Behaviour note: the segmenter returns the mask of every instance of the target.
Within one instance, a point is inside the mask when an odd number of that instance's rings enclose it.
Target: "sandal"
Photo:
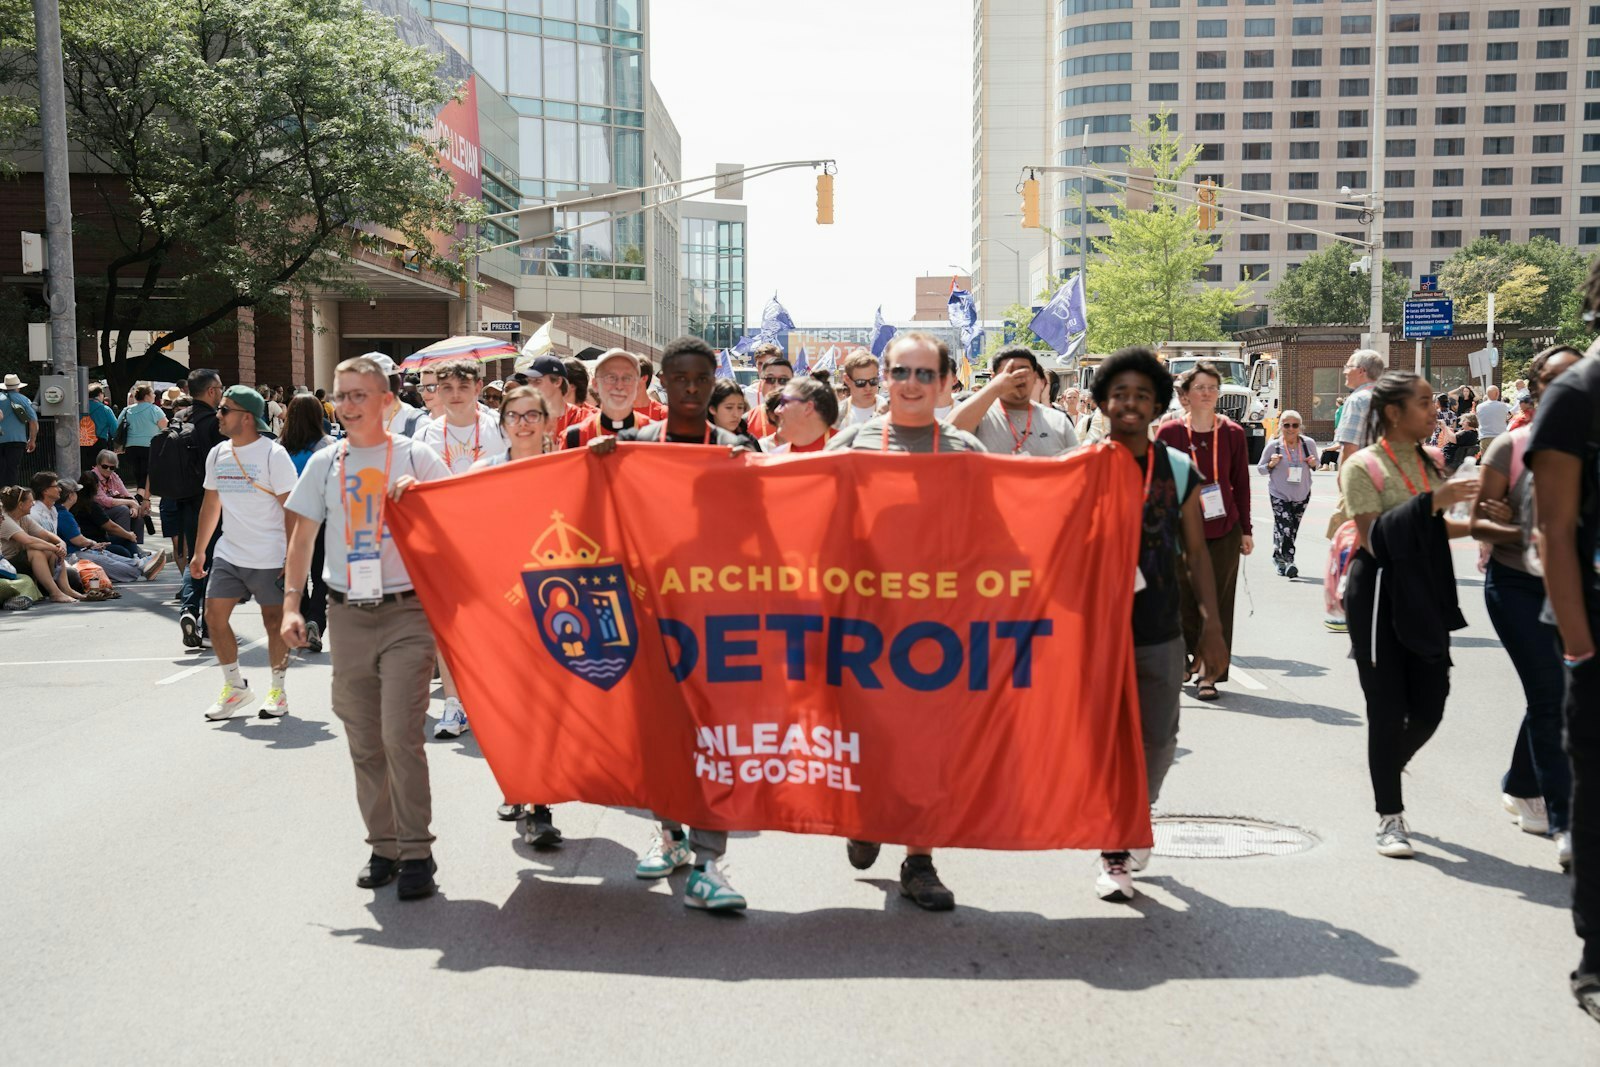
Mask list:
[[[1199,686],[1196,693],[1196,698],[1203,701],[1214,701],[1219,699],[1219,692],[1215,683],[1211,682],[1203,681]]]

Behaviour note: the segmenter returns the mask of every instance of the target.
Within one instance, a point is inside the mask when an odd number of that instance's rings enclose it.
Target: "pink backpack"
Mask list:
[[[1349,566],[1359,548],[1359,533],[1354,519],[1347,519],[1335,531],[1331,539],[1327,567],[1324,578],[1324,594],[1325,610],[1329,618],[1344,619],[1343,599]],[[1363,448],[1351,457],[1364,465],[1376,490],[1381,494],[1387,481],[1384,469],[1374,453]],[[1426,451],[1440,468],[1444,467],[1443,454],[1435,447],[1426,445]]]

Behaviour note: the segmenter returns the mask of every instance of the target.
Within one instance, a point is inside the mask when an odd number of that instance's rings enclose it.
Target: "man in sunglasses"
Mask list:
[[[790,380],[778,398],[777,416],[783,440],[764,450],[771,455],[794,454],[823,451],[838,417],[838,401],[829,385],[816,378],[806,376]]]
[[[1035,399],[1037,388],[1048,380],[1033,350],[1021,345],[1010,345],[1000,349],[991,362],[993,376],[988,384],[960,406],[950,417],[951,425],[975,434],[989,452],[1005,455],[1052,456],[1063,454],[1077,447],[1079,443],[1071,422],[1065,414]]]
[[[765,405],[769,398],[782,393],[794,376],[793,366],[785,356],[780,354],[768,359],[760,372],[758,395],[758,402],[752,406],[752,410],[746,424],[752,436],[759,440],[772,434],[777,429],[767,418]]]
[[[880,366],[877,359],[867,349],[857,348],[847,356],[841,367],[841,376],[848,390],[849,403],[845,408],[841,422],[842,427],[854,426],[864,422],[878,414],[880,403]]]
[[[934,407],[949,389],[951,373],[948,350],[944,342],[925,332],[897,334],[884,353],[889,382],[888,412],[839,431],[826,448],[913,453],[985,452],[984,446],[974,435],[937,420]],[[941,911],[954,909],[955,896],[939,879],[929,848],[909,844],[900,872],[901,893],[926,910]],[[858,871],[870,868],[880,852],[880,843],[854,840],[847,841],[848,860]]]
[[[249,387],[237,384],[225,392],[217,409],[218,426],[227,439],[207,455],[198,538],[188,571],[197,580],[208,577],[205,606],[208,630],[225,681],[220,696],[205,713],[207,720],[220,721],[255,706],[255,697],[240,674],[237,639],[231,627],[231,612],[240,601],[253,597],[259,605],[268,640],[271,687],[258,712],[261,718],[278,718],[288,713],[285,683],[289,649],[280,631],[284,593],[284,573],[290,516],[283,506],[298,477],[287,450],[261,434],[269,429],[264,398]],[[207,546],[221,519],[224,529],[208,556]]]

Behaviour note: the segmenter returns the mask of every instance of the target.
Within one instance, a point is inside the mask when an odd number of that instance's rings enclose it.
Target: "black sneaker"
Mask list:
[[[1285,576],[1291,579],[1295,579],[1299,577],[1298,567],[1291,563],[1286,569]]]
[[[516,821],[524,815],[524,805],[506,803],[497,806],[496,817],[502,821]]]
[[[379,888],[393,881],[398,871],[398,861],[374,853],[358,874],[357,883],[358,887],[366,889]]]
[[[399,877],[397,892],[399,899],[406,900],[421,899],[433,895],[437,888],[433,875],[437,872],[436,861],[430,856],[421,859],[403,860],[399,862]]]
[[[955,907],[955,896],[940,880],[930,856],[907,856],[901,866],[901,895],[909,898],[921,908],[932,911],[949,911]]]
[[[306,625],[307,635],[307,648],[310,653],[316,654],[323,652],[323,646],[321,628],[317,622],[311,622]]]
[[[528,845],[537,848],[558,847],[563,841],[562,833],[554,825],[551,809],[545,805],[531,805],[529,809],[523,840]]]
[[[1571,976],[1571,989],[1580,1006],[1593,1018],[1600,1022],[1600,974],[1573,972]]]
[[[873,866],[880,853],[881,845],[877,843],[853,839],[847,839],[847,856],[852,866],[858,870],[866,870]]]
[[[185,611],[180,618],[180,629],[184,646],[188,648],[199,648],[203,645],[200,638],[199,619],[193,614]]]

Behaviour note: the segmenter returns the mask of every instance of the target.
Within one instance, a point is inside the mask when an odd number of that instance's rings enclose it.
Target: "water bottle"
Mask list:
[[[1453,476],[1451,480],[1465,480],[1477,477],[1477,464],[1476,457],[1470,455],[1461,465]],[[1470,520],[1473,502],[1464,500],[1453,505],[1450,512],[1450,518],[1462,521]]]

